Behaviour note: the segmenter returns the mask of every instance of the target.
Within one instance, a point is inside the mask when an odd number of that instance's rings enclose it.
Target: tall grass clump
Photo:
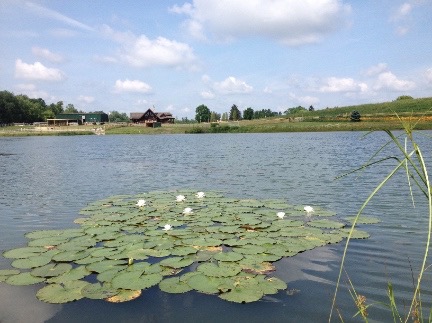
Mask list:
[[[374,166],[390,160],[394,162],[394,166],[389,171],[383,180],[377,185],[366,199],[360,208],[354,220],[344,248],[343,254],[329,318],[330,323],[336,304],[336,299],[342,276],[345,270],[344,265],[349,244],[351,238],[359,218],[365,208],[374,197],[397,172],[402,171],[406,174],[407,184],[414,204],[413,187],[418,186],[427,206],[427,214],[428,224],[425,245],[420,266],[417,277],[413,277],[413,289],[410,301],[404,313],[400,313],[391,282],[388,283],[387,289],[388,303],[382,304],[390,309],[393,322],[407,322],[411,319],[414,322],[421,322],[426,321],[431,322],[432,318],[432,311],[424,317],[421,295],[421,289],[425,272],[427,269],[427,262],[431,240],[432,226],[432,208],[431,185],[428,173],[428,166],[425,160],[423,152],[414,137],[414,131],[416,124],[412,122],[405,123],[398,117],[403,126],[404,130],[401,135],[395,135],[391,130],[383,130],[388,136],[389,140],[375,152],[366,164],[340,177],[345,176]],[[348,277],[349,283],[349,291],[358,310],[355,316],[361,316],[364,321],[368,322],[368,306],[364,296],[357,294],[351,281]],[[376,156],[385,148],[392,145],[396,147],[397,156],[388,156],[375,160]],[[343,321],[342,317],[338,317]]]

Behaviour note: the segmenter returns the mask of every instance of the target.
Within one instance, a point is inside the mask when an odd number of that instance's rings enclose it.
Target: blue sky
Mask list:
[[[219,113],[227,112],[234,103],[242,110],[251,107],[255,110],[267,109],[282,111],[297,106],[323,108],[394,100],[399,96],[432,97],[432,0],[362,0],[354,1],[320,0],[173,0],[162,1],[68,0],[1,0],[0,7],[0,89],[43,99],[48,103],[62,101],[84,111],[142,112],[154,106],[157,112],[168,111],[178,118],[194,118],[196,107],[202,104]]]

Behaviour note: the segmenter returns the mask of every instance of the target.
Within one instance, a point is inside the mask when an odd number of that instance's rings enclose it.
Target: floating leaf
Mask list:
[[[214,259],[221,261],[233,262],[241,260],[243,257],[243,255],[239,253],[235,252],[222,252],[214,255]]]
[[[202,264],[197,267],[197,271],[201,272],[207,276],[218,277],[225,277],[234,276],[239,273],[242,269],[238,264],[224,263],[222,262],[218,264],[218,265],[214,263],[206,263]]]
[[[42,247],[21,247],[23,248],[18,248],[7,251],[2,254],[6,258],[27,258],[31,257],[38,256],[46,251],[46,249]]]
[[[84,297],[92,299],[104,299],[112,297],[120,293],[120,290],[112,288],[111,286],[104,284],[103,285],[99,283],[95,283],[93,284],[88,284],[81,289],[81,293]]]
[[[7,284],[21,286],[36,284],[44,281],[45,279],[40,277],[36,277],[32,275],[28,272],[23,272],[25,273],[20,273],[16,275],[10,275],[5,281]]]
[[[37,267],[43,266],[51,262],[51,257],[39,256],[34,256],[23,259],[18,259],[14,260],[11,264],[14,268],[25,269],[29,269]]]
[[[85,266],[81,266],[74,268],[67,272],[61,275],[54,277],[48,279],[47,282],[50,283],[63,283],[67,281],[73,281],[81,279],[91,274],[91,272],[87,270]]]
[[[87,257],[90,255],[89,251],[85,250],[83,251],[64,251],[56,254],[51,258],[55,261],[60,262],[70,262],[82,259]]]
[[[259,284],[260,289],[262,290],[264,294],[276,294],[279,290],[283,290],[287,289],[287,285],[285,282],[278,278],[274,277],[270,277],[268,278],[264,275],[260,275],[256,277],[256,278]]]
[[[364,239],[369,238],[370,235],[366,232],[361,230],[354,229],[354,230],[351,236],[352,239]],[[344,237],[348,237],[350,230],[351,229],[347,228],[345,229],[340,229],[341,232]]]
[[[179,257],[172,257],[163,260],[158,263],[162,266],[164,266],[174,268],[182,268],[187,267],[193,263],[194,261],[190,259]]]
[[[380,221],[378,218],[365,216],[360,216],[357,220],[356,224],[376,224],[380,222]],[[351,217],[346,217],[346,218],[349,222],[353,223],[356,217],[357,216],[349,216]]]
[[[225,300],[238,303],[247,303],[257,301],[263,297],[264,293],[258,284],[258,282],[252,277],[244,276],[246,277],[239,277],[233,282],[232,287],[230,291],[220,294],[219,297]]]
[[[158,284],[162,279],[162,275],[158,274],[142,274],[139,272],[132,271],[134,272],[121,272],[113,278],[111,282],[113,287],[117,288],[134,290],[139,289],[145,289],[153,286]]]
[[[252,258],[253,259],[245,259],[240,262],[240,267],[241,265],[242,270],[248,273],[259,274],[266,274],[272,272],[276,270],[274,265],[273,265],[269,262],[261,262],[257,260]]]
[[[124,260],[105,260],[98,262],[92,263],[86,266],[86,268],[90,271],[94,272],[101,273],[107,270],[109,270],[115,268],[121,268],[123,269],[127,266],[127,262]]]
[[[220,280],[213,278],[215,277],[210,277],[203,274],[194,274],[196,275],[192,275],[187,278],[186,283],[192,288],[200,292],[207,294],[215,294],[219,293],[219,289],[218,287],[220,284]]]
[[[89,284],[88,282],[80,281],[71,281],[60,284],[51,284],[44,287],[37,292],[36,296],[38,299],[47,303],[59,304],[71,302],[80,299],[84,297],[81,292],[82,288]]]
[[[162,291],[170,293],[184,293],[189,291],[192,290],[192,286],[191,288],[188,284],[182,281],[181,282],[179,277],[173,277],[171,278],[167,278],[163,280],[159,283],[159,287]]]
[[[323,228],[334,229],[341,228],[345,226],[345,224],[336,221],[332,221],[325,219],[319,219],[321,220],[316,220],[308,222],[308,225],[314,227],[319,228]]]
[[[118,294],[117,295],[104,299],[108,302],[115,303],[119,303],[128,301],[133,300],[141,296],[142,291],[140,290],[120,290]]]
[[[31,275],[32,275],[36,277],[53,277],[61,275],[71,270],[72,269],[72,265],[68,264],[62,264],[64,263],[57,264],[51,263],[44,266],[36,268],[31,271]]]

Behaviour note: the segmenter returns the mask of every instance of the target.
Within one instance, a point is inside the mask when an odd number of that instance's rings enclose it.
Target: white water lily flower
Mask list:
[[[172,226],[170,224],[166,224],[162,230],[167,231],[172,229]]]
[[[314,211],[313,207],[309,206],[305,206],[304,209],[308,214],[314,212]]]
[[[140,199],[140,201],[139,199],[136,205],[140,207],[142,207],[146,205],[146,201],[144,199]]]
[[[183,214],[187,215],[188,214],[192,214],[193,212],[192,213],[192,208],[188,207],[183,210]]]
[[[205,197],[205,193],[203,192],[197,192],[195,196],[198,198],[204,198]]]
[[[285,212],[277,212],[277,214],[276,214],[278,218],[283,219],[285,215]]]
[[[183,195],[178,195],[177,197],[176,195],[176,200],[177,202],[181,202],[185,200],[185,196]]]

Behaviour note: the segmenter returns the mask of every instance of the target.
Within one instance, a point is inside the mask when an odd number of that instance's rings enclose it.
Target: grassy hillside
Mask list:
[[[308,111],[303,113],[303,117],[312,117],[333,118],[350,115],[352,111],[356,110],[360,113],[362,117],[366,117],[383,118],[396,115],[395,113],[402,116],[411,115],[419,116],[422,115],[432,115],[432,97],[427,98],[397,100],[389,102],[359,105],[324,109],[311,112]]]

